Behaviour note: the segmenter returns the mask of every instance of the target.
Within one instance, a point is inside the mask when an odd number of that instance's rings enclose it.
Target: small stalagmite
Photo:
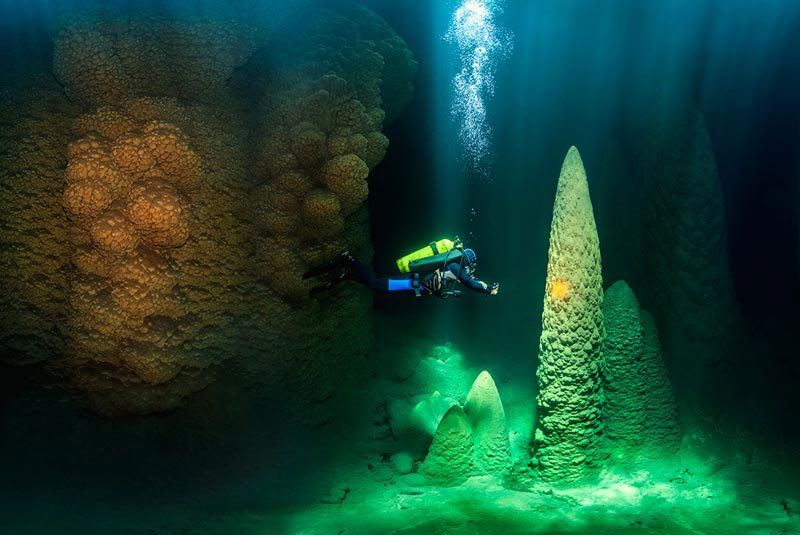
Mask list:
[[[474,451],[472,427],[461,406],[453,406],[445,414],[438,426],[428,453],[420,468],[420,472],[438,484],[445,485],[458,485],[467,479],[472,472]]]
[[[509,446],[504,407],[494,381],[488,371],[482,371],[475,380],[467,396],[464,407],[464,411],[472,426],[474,439],[474,467],[476,473],[502,475],[507,472],[509,463]]]
[[[680,446],[683,435],[683,430],[679,415],[678,408],[664,362],[658,334],[653,318],[648,312],[643,310],[641,316],[644,344],[642,357],[643,375],[643,382],[648,385],[647,397],[644,401],[647,408],[646,417],[647,424],[643,430],[646,445],[656,453],[668,453],[676,451]]]
[[[609,288],[605,296],[603,311],[606,333],[603,361],[604,390],[606,401],[603,417],[605,425],[605,435],[616,457],[629,458],[633,455],[658,455],[673,452],[679,447],[682,434],[677,408],[661,354],[657,331],[654,322],[647,312],[640,310],[635,294],[624,281],[618,281]]]
[[[645,394],[644,390],[646,386],[641,379],[641,359],[643,351],[643,340],[638,303],[632,289],[623,281],[618,281],[611,286],[604,295],[603,312],[606,335],[604,347],[603,366],[604,391],[606,402],[604,413],[605,435],[608,440],[622,445],[633,446],[640,445],[642,438],[638,433],[646,424],[646,408],[641,402]]]

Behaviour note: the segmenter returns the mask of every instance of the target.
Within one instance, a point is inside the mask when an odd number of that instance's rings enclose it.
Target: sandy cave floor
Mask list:
[[[514,462],[524,465],[532,422],[533,395],[513,355],[484,357],[463,354],[452,346],[419,342],[415,348],[392,345],[391,366],[376,370],[369,382],[347,396],[352,403],[345,428],[334,422],[317,430],[322,454],[310,454],[302,474],[287,467],[284,475],[307,492],[270,505],[270,498],[289,494],[288,486],[275,476],[275,465],[296,454],[298,445],[284,440],[286,450],[243,474],[228,475],[228,481],[211,489],[198,479],[195,495],[179,495],[154,487],[148,502],[113,495],[109,490],[69,481],[4,499],[2,513],[3,533],[230,534],[361,534],[398,533],[443,534],[494,533],[631,533],[651,530],[662,533],[722,533],[785,534],[800,533],[800,472],[794,452],[735,430],[708,432],[706,427],[688,424],[681,451],[673,459],[652,461],[625,470],[626,459],[617,459],[592,482],[569,488],[553,488],[541,482],[517,491],[504,487],[491,476],[474,477],[459,487],[437,487],[412,470],[424,455],[425,438],[407,438],[409,422],[401,421],[410,408],[436,391],[441,399],[461,403],[474,377],[485,367],[492,371],[505,406]],[[384,407],[386,414],[376,416],[376,407]],[[397,357],[398,351],[410,356],[405,360]],[[387,424],[397,429],[387,435]]]

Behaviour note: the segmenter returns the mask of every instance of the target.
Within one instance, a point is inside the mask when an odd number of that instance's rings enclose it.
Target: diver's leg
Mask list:
[[[392,293],[401,292],[413,292],[416,294],[420,289],[415,289],[411,277],[404,277],[406,278],[396,279],[390,278],[386,279],[388,292]]]
[[[400,278],[377,277],[371,269],[366,265],[351,257],[347,262],[349,268],[347,277],[361,283],[373,291],[377,293],[415,292],[412,282],[411,276]]]
[[[389,291],[387,278],[377,277],[370,267],[363,263],[351,257],[345,262],[348,267],[348,278],[360,283],[375,292],[381,293],[385,293]]]
[[[338,256],[335,260],[317,268],[304,275],[304,279],[310,278],[323,273],[331,273],[331,277],[326,281],[310,289],[311,296],[328,290],[345,280],[349,280],[360,283],[374,292],[379,293],[389,293],[409,291],[414,291],[410,277],[398,279],[392,279],[385,277],[377,277],[370,267],[354,258],[347,251]],[[338,269],[338,273],[333,271]]]
[[[327,291],[345,280],[349,280],[360,283],[376,292],[387,292],[387,282],[377,277],[368,266],[354,258],[349,252],[345,251],[332,260],[305,273],[302,279],[308,279],[324,274],[328,275],[328,280],[311,288],[310,293],[312,295]]]
[[[343,269],[339,277],[327,281],[311,288],[310,293],[312,296],[326,291],[336,286],[344,280],[351,280],[362,284],[374,292],[377,293],[387,294],[400,292],[411,293],[415,291],[410,278],[394,279],[383,277],[373,277],[367,280],[363,280],[350,275]]]
[[[339,284],[343,279],[339,278],[335,278],[315,286],[310,289],[309,292],[310,295],[315,295],[329,290]]]

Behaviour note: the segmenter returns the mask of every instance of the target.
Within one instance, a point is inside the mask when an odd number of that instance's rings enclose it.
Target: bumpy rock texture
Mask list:
[[[435,432],[431,446],[427,455],[420,467],[420,472],[439,484],[446,485],[457,485],[466,480],[471,474],[473,467],[473,456],[474,452],[472,430],[469,420],[460,406],[454,406],[445,413]]]
[[[244,63],[263,38],[255,28],[246,27],[234,20],[189,19],[177,20],[157,17],[143,18],[114,18],[91,18],[67,25],[59,33],[55,41],[54,60],[54,72],[71,96],[92,105],[122,104],[128,98],[147,95],[171,96],[194,99],[214,100],[235,68]]]
[[[103,415],[142,414],[171,409],[213,380],[219,368],[257,382],[256,391],[298,407],[298,413],[316,421],[330,415],[325,403],[345,381],[352,380],[370,345],[369,293],[346,286],[322,300],[307,300],[301,272],[347,246],[368,255],[367,176],[384,155],[388,141],[380,132],[386,106],[398,111],[410,97],[410,77],[416,67],[405,45],[381,19],[364,9],[305,11],[303,35],[296,20],[270,37],[264,61],[252,61],[232,83],[227,80],[265,37],[241,25],[197,19],[95,18],[67,25],[58,35],[53,66],[69,100],[50,79],[1,110],[3,154],[2,231],[3,294],[2,343],[6,359],[21,362],[45,361],[68,381],[81,402]]]
[[[480,474],[488,473],[503,476],[509,470],[509,443],[504,408],[496,386],[491,376],[487,371],[482,371],[474,382],[467,396],[464,406],[464,411],[472,425],[474,440],[474,467],[476,472]]]
[[[74,108],[63,95],[51,76],[29,81],[21,88],[0,91],[0,242],[0,346],[0,355],[9,362],[24,364],[49,361],[65,352],[65,340],[61,333],[67,299],[66,274],[71,248],[65,239],[69,222],[61,209],[61,193],[65,161],[65,149],[69,136],[69,127]]]
[[[303,76],[313,80],[330,73],[337,73],[351,83],[355,98],[368,110],[380,107],[385,114],[387,123],[394,121],[413,97],[412,81],[417,69],[417,64],[405,43],[380,17],[363,7],[355,5],[320,10],[313,13],[299,11],[283,23],[287,35],[279,38],[281,42],[271,55],[272,59],[290,65],[302,65]]]
[[[633,454],[662,454],[676,451],[680,445],[682,434],[677,408],[661,355],[657,331],[651,317],[645,312],[640,310],[636,297],[625,281],[618,281],[606,291],[603,307],[606,335],[603,358],[603,374],[606,403],[603,413],[606,437],[612,447],[612,455],[625,458]]]
[[[658,331],[652,316],[647,311],[641,310],[641,320],[643,332],[642,380],[652,386],[645,402],[648,408],[648,423],[644,435],[650,439],[648,449],[657,453],[667,453],[676,451],[680,446],[683,430],[676,402],[664,363]]]
[[[248,216],[254,227],[252,274],[265,298],[277,308],[257,312],[267,316],[269,340],[279,340],[291,333],[288,343],[271,343],[277,355],[273,364],[293,379],[269,388],[279,396],[304,396],[315,403],[304,412],[306,418],[325,400],[335,395],[343,378],[359,374],[371,344],[370,294],[362,289],[343,285],[319,301],[307,299],[310,282],[301,280],[303,271],[324,262],[345,248],[365,261],[371,254],[366,204],[369,174],[384,157],[389,142],[381,132],[386,114],[383,107],[404,106],[411,94],[410,78],[417,67],[404,43],[380,18],[362,7],[304,11],[300,16],[288,18],[264,51],[253,58],[231,83],[258,104],[253,117],[251,146],[255,163],[248,199]],[[258,373],[257,361],[248,361],[248,368]]]
[[[604,432],[607,439],[632,446],[641,444],[636,433],[642,429],[646,422],[647,407],[640,402],[645,394],[645,386],[641,380],[641,360],[643,349],[643,336],[639,313],[639,305],[633,292],[624,281],[618,281],[606,291],[603,304],[603,313],[606,336],[603,355],[603,374],[606,405],[603,415],[605,427]]]
[[[550,481],[573,481],[587,475],[602,457],[602,425],[601,414],[603,399],[600,369],[602,356],[603,328],[602,309],[603,295],[599,243],[585,171],[578,150],[572,146],[566,156],[559,179],[554,206],[550,242],[537,376],[539,391],[537,398],[537,419],[533,450],[533,464],[543,479]]]
[[[389,106],[394,114],[411,98],[410,80],[417,66],[404,44],[382,20],[364,8],[356,7],[338,11],[324,10],[286,21],[286,33],[275,36],[276,47],[270,48],[248,66],[250,77],[246,85],[259,87],[261,104],[255,144],[261,181],[251,192],[253,219],[263,232],[256,254],[260,267],[258,275],[269,281],[273,290],[286,299],[297,300],[307,295],[308,285],[299,279],[303,271],[324,261],[346,247],[368,254],[368,238],[363,206],[368,194],[367,176],[384,157],[389,140],[380,132]],[[336,54],[328,53],[334,47]]]
[[[211,120],[168,99],[141,98],[128,100],[122,108],[103,107],[77,118],[73,126],[77,139],[68,146],[63,206],[71,222],[72,261],[67,328],[72,356],[58,363],[77,388],[88,395],[92,407],[103,414],[144,413],[173,408],[187,395],[204,386],[214,377],[205,371],[226,357],[209,342],[209,330],[226,324],[224,313],[231,310],[231,295],[245,282],[235,274],[241,269],[245,251],[236,247],[237,222],[225,214],[237,206],[230,190],[221,196],[205,181],[218,176],[221,154],[202,142],[207,161],[204,165],[180,124],[207,142],[213,135],[219,141],[223,134],[209,134],[217,126],[204,123]],[[233,167],[225,166],[222,173],[233,173]]]
[[[711,144],[702,115],[696,110],[670,112],[669,119],[656,124],[646,142],[640,160],[640,173],[645,181],[646,196],[643,217],[644,280],[643,295],[645,306],[652,311],[663,335],[667,357],[677,387],[685,393],[687,400],[719,395],[725,387],[715,379],[723,376],[736,316],[728,258],[724,209],[717,169]]]
[[[421,411],[426,419],[440,417],[426,458],[419,471],[439,483],[458,484],[469,476],[490,474],[502,479],[508,475],[511,463],[508,432],[503,405],[498,390],[489,372],[483,370],[474,381],[466,397],[463,407],[452,401],[445,401],[437,391],[427,400],[417,405],[411,413]],[[444,417],[439,411],[446,407]]]

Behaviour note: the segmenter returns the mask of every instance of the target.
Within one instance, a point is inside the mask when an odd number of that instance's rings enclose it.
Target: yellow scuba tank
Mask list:
[[[400,258],[396,261],[397,267],[401,273],[408,273],[412,271],[412,262],[449,252],[454,249],[463,247],[460,241],[457,237],[455,240],[445,239],[441,239],[431,243],[427,246],[420,249]]]

